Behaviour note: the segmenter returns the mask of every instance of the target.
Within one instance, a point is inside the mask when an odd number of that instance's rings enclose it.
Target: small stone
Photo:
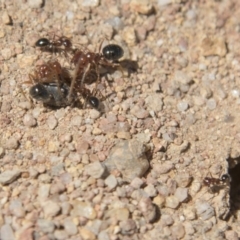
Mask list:
[[[108,188],[110,190],[114,189],[117,185],[118,184],[117,180],[114,175],[110,174],[105,180],[106,181],[104,181]]]
[[[41,8],[43,5],[43,0],[28,0],[28,5],[29,3],[30,8]]]
[[[76,225],[74,223],[70,218],[66,218],[65,220],[64,218],[64,224],[63,222],[64,229],[69,235],[73,235],[77,234],[78,230]]]
[[[17,57],[17,61],[19,68],[23,69],[30,66],[33,66],[35,61],[36,61],[37,57],[35,56],[23,54],[18,54]]]
[[[34,229],[32,228],[29,228],[25,229],[22,231],[21,232],[19,235],[20,236],[16,239],[21,240],[33,240],[33,235]]]
[[[97,179],[102,177],[104,175],[105,171],[106,170],[104,165],[100,162],[98,161],[94,161],[96,162],[91,163],[88,165],[86,165],[84,169],[86,173],[87,174]]]
[[[227,230],[225,233],[226,240],[239,240],[238,233],[233,230]]]
[[[188,188],[182,188],[180,187],[176,189],[174,196],[177,197],[180,202],[184,202],[188,197]]]
[[[122,32],[122,36],[123,38],[130,47],[133,46],[135,46],[137,41],[137,37],[135,31],[136,30],[132,27],[125,27]]]
[[[68,235],[66,231],[64,230],[60,230],[58,229],[54,231],[54,236],[56,240],[64,240],[68,239]]]
[[[183,112],[187,110],[189,106],[187,102],[185,101],[180,101],[177,106],[178,110]]]
[[[166,199],[165,206],[169,208],[176,209],[179,205],[179,201],[177,197],[175,196],[168,196]]]
[[[133,179],[130,185],[134,188],[137,189],[138,189],[143,185],[144,181],[141,179],[137,177]]]
[[[188,74],[182,71],[178,70],[177,70],[174,75],[174,80],[177,82],[181,84],[187,85],[191,83],[192,81],[192,77]]]
[[[82,117],[80,116],[75,116],[73,117],[72,117],[71,121],[71,125],[74,126],[81,126],[82,121]]]
[[[70,214],[72,215],[70,216],[81,216],[91,220],[96,218],[96,212],[94,208],[92,206],[90,202],[84,202],[77,200],[76,200],[72,202],[73,208]]]
[[[111,218],[115,218],[119,221],[124,221],[128,219],[130,214],[129,210],[126,208],[113,208],[109,210],[105,213],[104,218],[106,219]]]
[[[4,145],[5,148],[9,150],[16,150],[19,146],[19,142],[16,138],[12,137],[8,139],[7,139]]]
[[[128,132],[118,132],[117,134],[117,138],[122,139],[131,139],[131,134]]]
[[[94,109],[91,109],[89,113],[90,118],[96,120],[94,119],[98,119],[101,115],[102,114],[98,111]]]
[[[205,56],[217,55],[223,57],[226,55],[227,51],[226,43],[224,38],[218,37],[207,37],[202,40],[201,47],[202,54]]]
[[[160,208],[162,208],[164,206],[165,202],[165,197],[161,195],[157,195],[153,200],[154,205],[155,204]]]
[[[147,106],[149,111],[153,110],[154,112],[158,112],[162,111],[163,107],[163,103],[162,98],[159,93],[154,93],[150,95],[145,99],[145,102]]]
[[[1,226],[0,232],[1,240],[14,240],[15,238],[13,231],[10,225],[9,224],[5,224]]]
[[[81,140],[78,142],[77,141],[76,149],[79,154],[83,154],[87,153],[87,152],[89,148],[89,143],[87,141]]]
[[[164,6],[168,5],[172,3],[172,0],[159,0],[157,1],[160,8],[163,6]]]
[[[183,187],[183,188],[188,186],[192,180],[192,178],[189,173],[180,173],[176,175],[175,179],[179,187]]]
[[[152,4],[150,4],[148,0],[131,0],[130,5],[130,6],[132,10],[142,14],[148,15],[149,13],[150,15],[153,10],[153,8]]]
[[[149,184],[144,188],[145,193],[146,192],[148,196],[149,197],[155,197],[157,195],[157,191],[154,186],[155,185]]]
[[[11,201],[9,207],[9,209],[14,216],[19,217],[24,217],[25,215],[25,211],[22,205],[22,202],[19,200],[15,199]]]
[[[53,217],[57,215],[59,214],[57,213],[59,213],[61,209],[58,203],[57,203],[53,201],[49,200],[47,201],[42,203],[44,213],[45,217]]]
[[[183,209],[183,213],[185,218],[189,220],[193,220],[196,219],[196,212],[194,208],[192,207],[187,207]]]
[[[3,11],[2,14],[2,23],[6,25],[13,23],[12,22],[11,18],[8,13],[7,11]]]
[[[167,173],[173,169],[174,167],[173,163],[169,162],[165,162],[161,164],[159,163],[154,164],[153,168],[155,172],[157,172],[159,175]]]
[[[161,217],[161,222],[162,222],[164,226],[171,226],[174,222],[173,218],[168,214],[163,214]]]
[[[57,141],[49,141],[48,144],[48,152],[53,153],[53,152],[57,152],[59,149],[59,145],[61,144]]]
[[[98,235],[98,240],[110,240],[109,236],[106,230],[101,231]]]
[[[217,104],[215,100],[216,99],[210,98],[212,99],[207,100],[206,106],[207,104],[208,109],[213,110],[216,108]]]
[[[137,229],[137,227],[135,221],[132,219],[127,219],[129,220],[121,221],[119,225],[121,229],[121,233],[124,235],[130,235],[134,234]]]
[[[36,126],[37,122],[35,118],[34,119],[33,115],[29,114],[25,114],[23,121],[24,125],[28,127],[32,127]]]
[[[52,115],[50,116],[49,116],[46,122],[47,122],[48,127],[52,130],[56,128],[58,123],[57,119]]]
[[[40,229],[42,232],[47,233],[52,233],[54,231],[55,227],[54,223],[52,221],[45,219],[38,219],[37,221],[37,225]]]
[[[131,113],[136,117],[140,119],[144,119],[148,117],[149,116],[149,112],[144,109],[145,108],[140,108],[140,107],[136,105],[131,109]]]
[[[138,207],[139,205],[139,210],[143,213],[145,220],[149,223],[153,222],[156,218],[157,214],[157,210],[155,205],[152,202],[150,198],[146,197],[142,197],[139,202]]]
[[[38,196],[39,200],[46,200],[49,195],[50,189],[50,184],[41,184],[38,189]]]
[[[117,169],[121,172],[123,176],[126,181],[131,181],[136,177],[141,177],[147,171],[149,167],[149,163],[145,154],[146,150],[145,145],[138,141],[134,139],[133,140],[126,141],[128,140],[123,140],[121,141],[112,148],[108,158],[105,162],[106,167],[107,167],[109,172],[110,172],[115,169]]]
[[[215,215],[215,212],[213,207],[207,202],[205,202],[197,201],[195,205],[198,217],[199,216],[203,221],[204,219],[204,221],[209,219]]]
[[[0,175],[0,183],[4,185],[7,184],[9,184],[16,180],[21,174],[21,171],[17,170],[7,170],[3,172]]]
[[[95,240],[96,238],[95,234],[91,232],[91,231],[86,228],[83,227],[79,229],[80,235],[84,240]]]
[[[185,229],[182,223],[178,223],[174,224],[171,228],[171,232],[173,233],[173,237],[176,239],[183,239],[185,235]]]

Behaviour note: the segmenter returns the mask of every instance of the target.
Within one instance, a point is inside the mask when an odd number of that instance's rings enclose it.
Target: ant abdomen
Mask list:
[[[106,45],[102,50],[103,56],[108,60],[114,61],[118,60],[123,56],[124,52],[123,50],[119,45],[115,44],[108,44],[110,45]]]
[[[49,46],[50,42],[47,38],[40,38],[35,44],[36,47],[40,47],[40,48],[44,47]]]

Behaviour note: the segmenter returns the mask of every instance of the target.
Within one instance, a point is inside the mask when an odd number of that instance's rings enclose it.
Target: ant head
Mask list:
[[[35,46],[40,47],[44,47],[49,45],[50,43],[50,41],[46,38],[40,38],[35,44]]]
[[[227,174],[223,174],[221,177],[221,181],[225,182],[229,181],[230,183],[231,179],[230,176]]]
[[[119,59],[123,56],[124,52],[122,48],[118,45],[114,44],[108,44],[110,45],[106,45],[102,50],[102,52],[104,56],[107,60],[111,60],[114,61]]]
[[[98,108],[99,106],[99,99],[95,97],[91,96],[91,98],[90,96],[88,100],[90,104],[90,105],[95,108]]]
[[[51,97],[50,96],[47,90],[43,84],[38,83],[38,84],[35,85],[30,88],[29,93],[31,97],[39,101],[44,101],[42,102],[49,101],[47,100]]]

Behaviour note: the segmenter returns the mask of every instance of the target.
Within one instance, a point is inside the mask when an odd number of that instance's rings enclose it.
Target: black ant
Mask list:
[[[75,65],[75,69],[74,76],[72,80],[70,89],[69,98],[71,98],[71,94],[73,90],[75,84],[80,81],[80,85],[87,84],[93,84],[91,83],[96,82],[100,80],[99,66],[112,67],[120,66],[120,64],[115,62],[120,59],[123,56],[124,52],[122,48],[118,45],[114,44],[111,44],[106,46],[102,49],[102,53],[96,53],[89,51],[80,50],[76,50],[73,57],[72,56],[71,62]]]
[[[35,44],[35,46],[40,48],[43,51],[45,51],[53,53],[64,53],[66,57],[67,56],[67,52],[69,52],[73,51],[72,47],[72,43],[70,39],[64,36],[58,37],[57,38],[55,34],[54,37],[52,39],[44,38],[40,38]]]

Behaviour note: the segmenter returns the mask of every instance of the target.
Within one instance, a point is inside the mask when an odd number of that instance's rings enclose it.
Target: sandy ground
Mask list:
[[[240,2],[236,0],[166,0],[150,1],[124,0],[120,1],[106,0],[47,1],[37,0],[21,1],[1,0],[0,52],[0,201],[0,240],[22,239],[35,240],[58,239],[85,240],[152,239],[240,239],[239,215],[239,187],[240,135],[239,116],[240,93],[239,81],[240,69]],[[98,87],[101,91],[103,108],[101,112],[88,106],[82,108],[69,106],[56,109],[46,108],[41,102],[31,101],[28,90],[31,85],[26,83],[36,66],[51,58],[58,59],[64,66],[69,67],[69,59],[61,55],[43,53],[35,48],[35,42],[42,37],[49,37],[52,33],[70,38],[75,47],[98,52],[100,44],[116,43],[124,49],[124,56],[120,62],[123,68],[124,78],[120,69],[106,73]],[[221,176],[230,173],[231,182]],[[208,179],[211,184],[204,184]]]

